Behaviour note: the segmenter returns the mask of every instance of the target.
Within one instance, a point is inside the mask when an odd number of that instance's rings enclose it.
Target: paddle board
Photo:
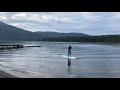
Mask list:
[[[78,59],[76,57],[66,56],[68,55],[62,55],[63,58],[75,59]]]

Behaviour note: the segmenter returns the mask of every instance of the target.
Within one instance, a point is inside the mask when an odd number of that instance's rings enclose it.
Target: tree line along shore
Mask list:
[[[114,42],[112,43],[116,42],[120,42],[120,35],[100,35],[98,36],[69,36],[55,37],[49,37],[43,38],[39,41],[49,41],[62,42]]]

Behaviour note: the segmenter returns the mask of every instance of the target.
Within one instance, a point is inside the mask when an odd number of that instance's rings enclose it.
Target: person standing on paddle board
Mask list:
[[[69,44],[68,51],[68,57],[70,55],[71,57],[71,50],[72,48]]]

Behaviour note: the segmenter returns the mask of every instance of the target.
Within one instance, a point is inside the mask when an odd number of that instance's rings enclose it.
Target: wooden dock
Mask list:
[[[0,49],[14,49],[23,48],[25,46],[21,45],[0,45]]]

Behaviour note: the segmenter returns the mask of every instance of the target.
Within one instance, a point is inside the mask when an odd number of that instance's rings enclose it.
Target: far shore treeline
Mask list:
[[[40,40],[41,41],[48,41],[61,42],[120,42],[120,35],[101,35],[97,36],[70,36],[56,37],[47,37]]]

